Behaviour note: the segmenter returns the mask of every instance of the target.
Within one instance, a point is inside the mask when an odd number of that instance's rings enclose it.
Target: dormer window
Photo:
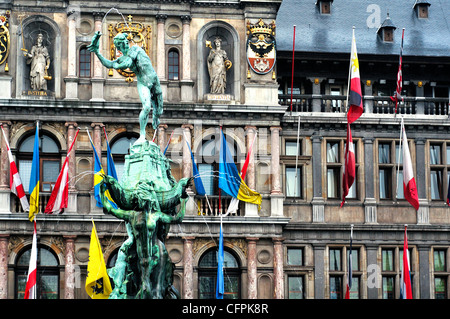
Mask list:
[[[318,0],[315,4],[319,6],[319,10],[320,14],[331,14],[331,5],[333,1],[334,0]]]
[[[394,42],[394,31],[396,28],[389,16],[389,13],[386,18],[377,31],[378,34],[381,38],[383,42],[390,43]]]
[[[428,11],[431,4],[426,0],[416,0],[415,5],[414,3],[414,8],[416,11],[418,18],[423,19],[427,19],[429,14]]]

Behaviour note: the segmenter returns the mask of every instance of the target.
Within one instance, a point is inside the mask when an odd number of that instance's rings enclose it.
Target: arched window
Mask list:
[[[179,80],[179,55],[178,50],[174,49],[170,49],[168,53],[168,79],[171,80]]]
[[[215,299],[216,293],[217,269],[217,249],[210,249],[200,259],[198,267],[198,283],[199,299]],[[239,262],[231,252],[226,249],[224,251],[224,286],[225,290],[224,299],[240,299],[240,282],[241,272]]]
[[[125,155],[129,154],[129,150],[132,144],[136,141],[138,137],[134,135],[129,135],[127,136],[123,136],[115,140],[111,145],[111,153],[112,153],[115,166],[118,177],[119,183],[122,179],[124,169],[125,159]]]
[[[50,135],[48,135],[44,132],[40,131],[39,144],[40,174],[40,192],[49,193],[51,192],[60,172],[60,163],[61,159],[59,142],[58,144]],[[19,172],[25,192],[29,192],[29,185],[31,173],[33,152],[35,135],[34,134],[24,139],[20,144],[18,149],[19,151],[17,157]]]
[[[91,52],[86,48],[88,47],[84,46],[80,49],[79,54],[79,77],[87,78],[91,77]]]
[[[59,299],[59,265],[58,260],[54,253],[50,249],[45,246],[38,246],[37,253],[37,284],[36,282],[37,299]],[[28,273],[28,269],[31,255],[31,247],[29,247],[20,253],[15,266],[15,299],[23,299],[24,297]]]

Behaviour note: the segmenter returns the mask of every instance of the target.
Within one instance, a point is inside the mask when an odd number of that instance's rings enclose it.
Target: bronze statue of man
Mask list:
[[[127,33],[119,33],[114,38],[114,46],[124,55],[113,61],[111,61],[103,57],[99,51],[99,39],[101,34],[97,31],[92,40],[91,44],[87,47],[89,51],[94,52],[105,67],[124,70],[129,69],[137,75],[137,88],[142,104],[142,109],[139,116],[140,130],[140,136],[136,143],[145,142],[145,130],[150,112],[153,108],[153,114],[152,127],[156,130],[160,123],[159,118],[163,112],[163,100],[161,87],[159,79],[153,67],[150,59],[143,49],[136,45],[130,48]]]

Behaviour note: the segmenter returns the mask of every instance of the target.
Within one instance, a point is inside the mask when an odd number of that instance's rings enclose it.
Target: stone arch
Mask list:
[[[16,97],[20,98],[22,96],[27,98],[34,97],[23,93],[31,89],[29,82],[29,67],[26,62],[22,49],[30,50],[34,44],[37,33],[41,32],[44,36],[44,44],[48,49],[50,57],[50,66],[48,71],[52,79],[47,82],[49,92],[53,92],[54,96],[48,96],[45,98],[61,98],[61,61],[62,55],[61,50],[61,32],[56,22],[52,19],[44,15],[33,15],[23,19],[17,40],[17,64]]]
[[[44,238],[39,239],[38,245],[45,246],[52,251],[57,259],[60,266],[65,266],[65,255],[63,249],[60,244],[56,243],[55,242],[53,237],[49,238]],[[29,237],[22,240],[21,242],[14,246],[10,253],[9,260],[9,265],[15,265],[19,256],[27,249],[31,249],[32,243],[32,237]]]
[[[227,73],[227,88],[225,93],[233,96],[235,101],[240,102],[240,48],[240,41],[239,36],[235,28],[228,23],[223,21],[215,20],[204,25],[200,30],[197,37],[197,71],[198,83],[197,87],[198,95],[198,100],[203,101],[205,94],[209,93],[209,77],[206,60],[210,50],[205,45],[205,41],[212,41],[216,36],[220,36],[224,40],[223,44],[223,48],[227,53],[228,57],[233,64]]]
[[[32,125],[25,125],[18,129],[12,136],[10,141],[10,145],[11,149],[17,149],[18,147],[25,137],[27,137],[31,134],[35,134],[35,130],[36,128],[34,124]],[[47,133],[55,139],[58,143],[61,151],[67,151],[67,145],[65,137],[61,132],[54,127],[49,125],[44,124],[39,128]]]
[[[243,250],[236,245],[231,241],[224,239],[224,248],[229,248],[227,249],[233,253],[233,254],[237,259],[241,268],[247,267],[247,259],[246,255]],[[209,250],[215,247],[217,247],[217,243],[211,240],[204,244],[196,251],[193,257],[193,263],[194,267],[198,267],[201,257]]]
[[[194,136],[192,151],[196,153],[199,152],[199,148],[202,147],[203,143],[208,140],[210,136],[216,136],[216,138],[219,136],[220,132],[218,132],[217,127],[212,127],[203,131],[200,136]],[[246,153],[246,148],[245,141],[235,133],[235,131],[231,129],[229,130],[225,128],[224,132],[226,139],[232,139],[236,143],[237,149],[237,157],[239,161],[241,156]]]

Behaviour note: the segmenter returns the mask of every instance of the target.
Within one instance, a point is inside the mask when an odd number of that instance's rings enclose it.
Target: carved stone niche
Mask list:
[[[18,31],[19,35],[17,38],[18,43],[17,48],[17,60],[16,92],[17,98],[36,99],[51,99],[60,97],[61,83],[61,34],[58,26],[55,21],[46,16],[40,15],[33,15],[23,19]],[[32,54],[33,47],[37,44],[39,35],[42,35],[42,44],[46,49],[48,53],[49,65],[45,75],[45,84],[41,87],[32,87],[31,80],[32,59],[26,54]],[[41,63],[47,63],[46,58],[41,56]]]
[[[240,74],[239,37],[234,27],[229,24],[222,21],[211,21],[202,27],[199,32],[198,43],[197,69],[199,82],[198,87],[198,99],[215,104],[220,103],[233,104],[240,101]],[[207,60],[211,50],[216,48],[214,42],[215,38],[220,38],[221,42],[221,49],[226,51],[228,59],[231,63],[231,67],[226,71],[226,87],[224,94],[218,94],[210,92],[210,77],[208,69],[208,64]]]

